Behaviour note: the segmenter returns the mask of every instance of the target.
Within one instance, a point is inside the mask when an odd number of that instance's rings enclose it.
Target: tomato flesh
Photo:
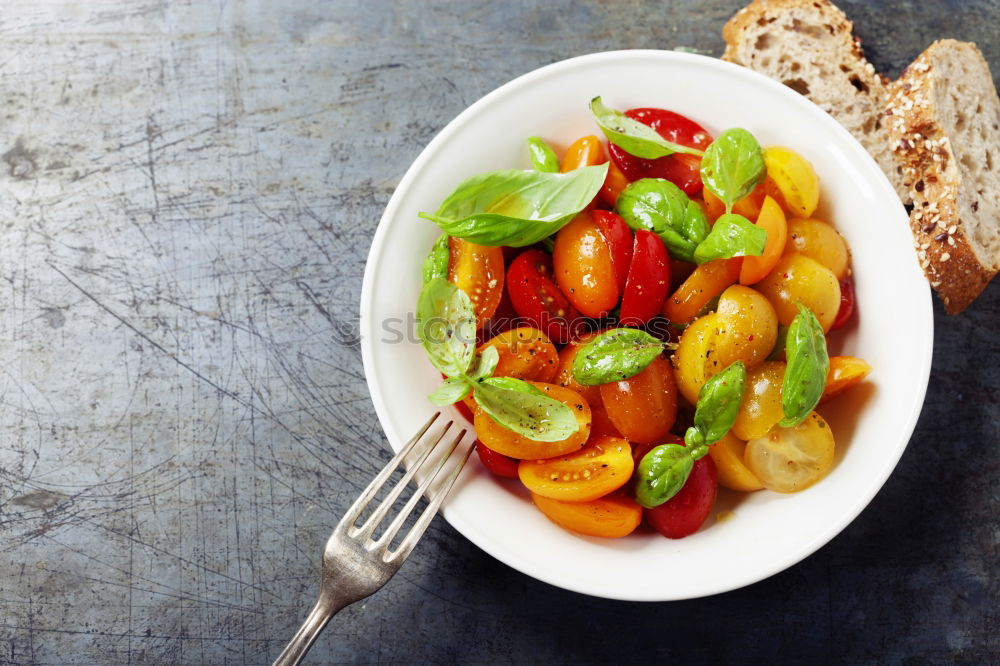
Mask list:
[[[567,502],[532,494],[532,501],[546,517],[559,526],[583,535],[608,538],[618,538],[628,535],[639,526],[642,516],[642,509],[633,499],[619,493],[586,502]]]
[[[620,314],[621,324],[625,326],[640,326],[659,313],[670,288],[670,269],[669,256],[663,241],[653,232],[646,230],[638,230],[635,235],[632,258],[623,294]]]
[[[503,252],[500,247],[481,246],[452,236],[449,240],[449,258],[448,279],[464,292],[470,298],[476,315],[477,329],[482,327],[493,316],[500,302],[504,284],[504,265]]]
[[[831,331],[840,328],[846,324],[854,313],[856,300],[855,299],[854,282],[852,277],[848,276],[840,280],[840,294],[841,298],[840,305],[836,316],[831,327]]]
[[[585,212],[578,215],[557,233],[553,255],[553,267],[556,281],[565,296],[576,309],[587,316],[597,318],[605,316],[617,303],[619,295],[610,247],[590,214]]]
[[[717,471],[713,459],[708,455],[695,462],[689,477],[679,492],[666,502],[654,508],[645,510],[645,518],[652,527],[665,537],[676,539],[683,538],[697,531],[705,521],[710,513],[715,501],[717,492]]]
[[[626,379],[601,385],[600,390],[602,401],[611,421],[619,432],[630,441],[642,443],[660,442],[667,436],[676,419],[677,405],[677,390],[673,368],[665,357],[658,357],[638,374]]]
[[[629,443],[625,439],[608,436],[595,439],[583,449],[560,457],[538,460],[522,460],[518,466],[519,479],[534,494],[564,501],[590,501],[609,494],[627,483],[632,475],[634,464]]]
[[[633,156],[611,143],[609,149],[612,161],[630,181],[646,178],[663,178],[672,182],[682,189],[687,195],[695,194],[701,190],[700,165],[701,160],[699,156],[680,153],[654,159],[644,159]],[[706,130],[693,121],[679,114],[662,109],[652,108],[637,108],[626,111],[625,115],[651,127],[667,140],[682,145],[703,150],[711,143],[712,138]]]
[[[566,298],[553,279],[553,266],[552,257],[546,252],[539,250],[529,250],[522,253],[511,263],[507,276],[507,288],[513,307],[517,314],[535,327],[541,330],[555,343],[564,344],[570,341],[585,323],[580,313]]]
[[[486,446],[481,442],[477,440],[475,447],[478,456],[482,464],[492,473],[505,478],[518,478],[518,460],[494,451]]]

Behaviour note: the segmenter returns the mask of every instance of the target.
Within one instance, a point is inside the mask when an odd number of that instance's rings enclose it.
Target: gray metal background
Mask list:
[[[2,663],[264,663],[274,658],[314,600],[320,546],[345,507],[388,457],[362,372],[355,328],[362,271],[376,221],[405,168],[438,130],[476,98],[520,74],[570,56],[608,49],[690,47],[721,54],[721,26],[742,2],[597,1],[440,2],[72,0],[4,0],[0,18],[0,654]],[[484,555],[438,518],[415,555],[381,593],[336,617],[311,655],[316,662],[577,662],[669,660],[903,662],[1000,660],[998,605],[1000,371],[997,367],[1000,284],[995,284],[962,317],[948,318],[935,303],[935,360],[925,411],[897,471],[864,514],[818,554],[765,582],[717,597],[673,604],[629,604],[583,597],[531,580]],[[927,2],[843,2],[876,65],[894,76],[935,37],[976,40],[1000,76],[1000,4],[994,0]]]

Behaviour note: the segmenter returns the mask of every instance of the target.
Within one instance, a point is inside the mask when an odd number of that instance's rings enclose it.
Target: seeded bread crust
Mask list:
[[[903,166],[904,179],[912,195],[914,208],[909,219],[919,260],[932,287],[937,291],[948,313],[957,315],[979,295],[1000,268],[1000,218],[996,217],[999,197],[995,185],[1000,173],[991,160],[1000,161],[1000,103],[987,64],[974,44],[941,39],[930,46],[904,72],[900,79],[892,84],[885,114],[892,150]],[[957,62],[964,64],[961,82],[952,74],[936,71]],[[967,124],[975,124],[979,131],[971,138],[964,130]],[[949,109],[942,101],[949,94],[955,106]]]
[[[901,172],[888,144],[882,114],[888,95],[886,81],[865,58],[860,41],[853,33],[853,25],[843,12],[828,0],[754,0],[731,18],[723,28],[723,37],[727,44],[723,59],[753,69],[781,82],[807,97],[835,118],[859,140],[886,174],[904,203],[909,203],[909,192],[903,185]]]

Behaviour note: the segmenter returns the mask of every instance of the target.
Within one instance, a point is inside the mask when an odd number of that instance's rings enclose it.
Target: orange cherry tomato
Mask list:
[[[505,478],[518,478],[518,460],[505,456],[494,451],[485,446],[482,442],[476,441],[475,448],[478,456],[482,464],[492,473]]]
[[[739,277],[740,284],[751,285],[763,279],[776,265],[783,253],[788,237],[788,225],[781,207],[771,197],[765,196],[756,224],[767,232],[768,236],[762,255],[744,257]]]
[[[478,328],[482,327],[494,314],[500,302],[504,284],[504,263],[503,252],[500,247],[490,247],[478,245],[452,236],[449,240],[449,258],[448,279],[469,296],[474,308]]]
[[[513,458],[544,459],[566,454],[582,448],[589,437],[591,421],[591,411],[586,401],[577,393],[570,389],[551,384],[536,382],[529,382],[534,386],[572,409],[577,419],[578,431],[563,440],[552,442],[542,442],[530,439],[517,434],[496,422],[480,408],[474,409],[474,425],[478,439],[486,446],[496,452]]]
[[[752,222],[758,219],[766,194],[763,180],[749,195],[735,202],[732,212],[743,216]],[[726,212],[724,202],[713,194],[709,189],[705,188],[703,192],[706,214],[709,220],[713,222],[719,217]]]
[[[634,531],[642,520],[642,508],[633,499],[621,494],[615,494],[587,502],[565,502],[532,494],[532,500],[545,516],[556,524],[568,530],[589,536],[612,538],[624,537]]]
[[[563,158],[560,171],[566,173],[585,166],[594,166],[607,161],[601,141],[595,135],[589,135],[580,138],[570,145]]]
[[[553,383],[570,389],[578,393],[587,400],[592,409],[594,405],[601,403],[601,396],[599,386],[585,386],[578,383],[572,375],[572,366],[577,353],[583,346],[600,332],[594,331],[585,334],[576,340],[569,343],[558,352],[559,360],[556,375]]]
[[[619,432],[629,440],[641,443],[658,442],[667,436],[676,419],[677,405],[677,389],[673,368],[665,357],[658,357],[641,372],[628,379],[601,385],[600,392],[604,406],[611,421]]]
[[[600,202],[610,208],[614,207],[621,192],[629,183],[628,179],[618,166],[611,160],[604,184],[598,195]]]
[[[591,403],[591,429],[589,442],[605,436],[618,437],[623,437],[611,420],[606,409],[600,401],[595,403]]]
[[[824,391],[819,403],[823,403],[862,381],[870,372],[872,368],[869,364],[860,358],[849,356],[833,356],[829,358],[830,366]]]
[[[557,233],[553,255],[554,274],[560,289],[573,306],[586,316],[597,318],[604,316],[617,304],[619,293],[611,250],[607,242],[589,213],[585,212],[578,215]]]
[[[687,322],[694,318],[705,305],[729,286],[735,283],[739,276],[742,256],[729,259],[720,259],[707,262],[697,267],[672,295],[668,296],[663,307],[662,314],[672,322]]]
[[[583,449],[563,456],[540,460],[521,460],[518,466],[518,475],[524,485],[534,494],[564,501],[575,502],[590,501],[609,494],[624,485],[631,477],[634,466],[630,445],[624,438],[603,437],[589,444]]]
[[[548,337],[540,330],[529,327],[521,327],[499,334],[477,348],[480,353],[487,347],[493,347],[499,352],[499,360],[493,375],[500,377],[511,377],[527,380],[551,383],[556,375],[559,363],[556,349]]]

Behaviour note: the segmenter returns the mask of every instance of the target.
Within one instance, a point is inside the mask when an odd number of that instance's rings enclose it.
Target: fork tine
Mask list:
[[[419,540],[434,517],[456,481],[466,462],[474,449],[474,442],[471,442],[460,456],[458,461],[453,467],[448,478],[428,498],[431,502],[417,520],[411,529],[403,538],[396,550],[388,554],[384,559],[389,562],[398,559],[405,560]],[[434,476],[444,468],[443,463]]]
[[[378,474],[349,508],[334,530],[353,527],[355,522],[377,492],[396,469],[400,463],[413,449],[437,419],[441,416],[441,412],[436,412],[418,432],[414,437],[410,439]]]
[[[417,489],[380,537],[374,542],[375,546],[388,546],[397,532],[399,531],[430,485],[445,466],[454,451],[465,436],[467,431],[463,429],[450,441],[435,468],[426,475],[419,485]]]
[[[414,476],[444,437],[453,424],[453,421],[448,421],[440,433],[433,437],[416,461],[410,464],[404,475],[395,485],[389,493],[381,502],[375,510],[366,520],[362,526],[348,530],[348,535],[353,538],[369,536],[383,519]]]

